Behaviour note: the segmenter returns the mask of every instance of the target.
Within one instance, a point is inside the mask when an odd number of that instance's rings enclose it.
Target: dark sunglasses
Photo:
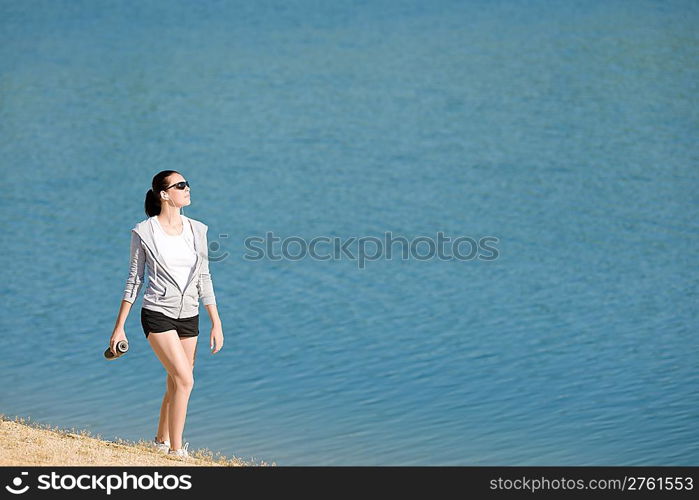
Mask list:
[[[182,181],[177,183],[176,183],[166,188],[165,190],[169,190],[170,188],[175,187],[179,190],[184,190],[186,186],[187,187],[190,187],[190,183],[189,185],[188,181]]]

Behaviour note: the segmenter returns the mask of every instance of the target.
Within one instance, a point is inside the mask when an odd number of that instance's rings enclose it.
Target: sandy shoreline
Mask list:
[[[184,466],[241,466],[270,465],[263,463],[249,463],[234,457],[230,458],[219,454],[214,455],[209,449],[194,450],[189,448],[190,458],[186,460],[170,457],[152,448],[147,441],[131,442],[122,440],[108,441],[90,435],[88,431],[65,430],[31,422],[21,418],[13,418],[0,414],[0,466]]]

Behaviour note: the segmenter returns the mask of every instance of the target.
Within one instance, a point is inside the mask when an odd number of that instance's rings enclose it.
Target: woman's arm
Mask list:
[[[220,318],[218,313],[217,306],[216,304],[212,304],[205,306],[209,315],[212,325],[213,326],[222,326]]]
[[[208,240],[205,232],[204,239],[204,251],[202,256],[203,260],[201,267],[197,285],[199,297],[207,310],[212,324],[210,339],[210,347],[215,355],[222,348],[224,339],[221,320],[219,316],[209,268],[208,247]]]
[[[127,318],[133,303],[126,300],[122,300],[115,324],[114,330],[123,329]]]
[[[216,300],[209,268],[208,247],[208,240],[205,233],[204,240],[204,249],[202,256],[203,261],[201,266],[197,285],[199,296],[204,306],[212,305],[216,305]]]
[[[212,354],[216,354],[222,348],[224,340],[221,321],[218,313],[216,304],[212,304],[205,306],[209,314],[212,325],[210,336],[210,349],[212,349]]]
[[[126,300],[122,300],[113,331],[109,341],[109,345],[112,352],[115,356],[117,355],[116,348],[117,343],[123,340],[127,340],[124,328],[125,322],[132,306],[132,303]]]
[[[130,255],[130,261],[129,272],[123,296],[123,300],[132,303],[136,300],[143,285],[145,265],[145,253],[140,238],[134,230],[131,234]]]
[[[124,328],[125,323],[131,308],[138,295],[143,284],[145,265],[145,257],[143,248],[141,244],[140,238],[133,230],[131,233],[130,256],[129,274],[127,278],[122,300],[113,331],[110,340],[110,347],[113,353],[116,355],[115,347],[118,342],[126,339]]]

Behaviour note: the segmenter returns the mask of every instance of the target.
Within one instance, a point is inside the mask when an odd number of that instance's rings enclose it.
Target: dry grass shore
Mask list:
[[[241,466],[270,465],[265,463],[249,463],[234,457],[228,458],[219,453],[215,456],[209,449],[189,450],[190,458],[185,460],[169,456],[152,448],[148,442],[140,441],[135,443],[122,440],[112,441],[102,440],[99,435],[93,437],[86,431],[65,430],[45,425],[33,423],[20,418],[11,419],[0,413],[0,466],[188,466]]]

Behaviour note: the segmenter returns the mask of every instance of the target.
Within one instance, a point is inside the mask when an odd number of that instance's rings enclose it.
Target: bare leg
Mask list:
[[[156,355],[163,365],[173,382],[173,390],[168,386],[167,395],[166,415],[163,415],[163,410],[161,406],[161,421],[159,425],[159,434],[162,426],[167,426],[170,442],[170,449],[180,449],[182,445],[182,435],[185,423],[188,403],[194,382],[193,375],[193,360],[197,337],[179,339],[175,329],[160,333],[149,333],[148,340]],[[164,437],[164,430],[160,437]]]
[[[175,386],[174,381],[168,373],[166,376],[166,390],[162,402],[158,427],[156,438],[158,442],[163,443],[169,440],[168,411],[171,396],[175,391]]]
[[[175,391],[175,384],[173,379],[168,373],[166,376],[166,388],[161,407],[157,434],[156,437],[159,443],[163,443],[169,440],[168,412],[171,394],[172,396]],[[196,349],[197,345],[196,338],[180,338],[186,353],[192,364],[192,370],[194,367],[194,363],[196,355]]]

